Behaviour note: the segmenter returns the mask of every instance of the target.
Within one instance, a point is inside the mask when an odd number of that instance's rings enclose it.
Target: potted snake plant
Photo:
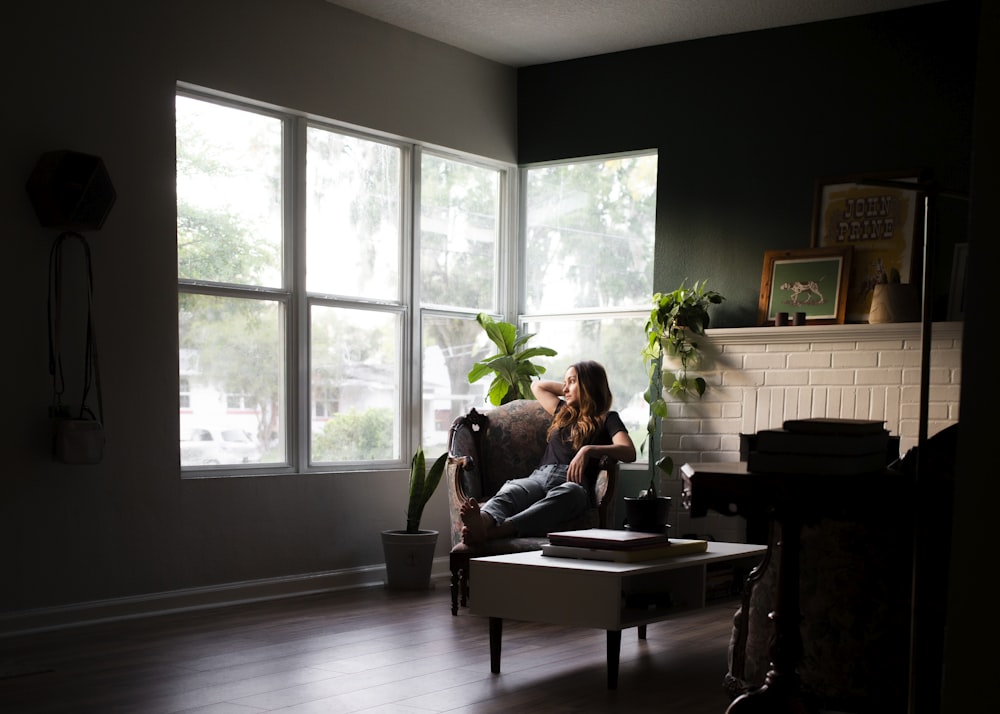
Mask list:
[[[426,469],[426,460],[422,447],[418,448],[411,460],[408,486],[409,487],[405,529],[382,531],[382,540],[386,566],[386,586],[391,589],[428,589],[436,544],[439,532],[435,530],[421,529],[420,524],[424,508],[436,489],[443,475],[448,455],[445,451],[435,460],[430,469]]]

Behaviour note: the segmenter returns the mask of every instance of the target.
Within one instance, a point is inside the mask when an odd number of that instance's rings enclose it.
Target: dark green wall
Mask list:
[[[655,147],[659,152],[656,290],[672,289],[682,280],[706,279],[729,299],[712,313],[714,327],[755,325],[764,251],[810,247],[815,180],[871,171],[928,169],[943,190],[968,192],[976,47],[976,15],[970,3],[953,0],[899,11],[707,39],[525,68],[519,71],[519,164]],[[932,259],[938,320],[944,319],[954,243],[967,240],[966,203],[940,200]]]

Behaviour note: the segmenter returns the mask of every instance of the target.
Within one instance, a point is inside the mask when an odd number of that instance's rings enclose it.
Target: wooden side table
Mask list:
[[[800,631],[800,551],[802,526],[827,515],[851,515],[861,517],[877,508],[904,507],[912,488],[912,482],[900,473],[887,470],[870,474],[842,476],[756,473],[747,471],[745,462],[684,464],[680,469],[684,481],[683,504],[693,517],[705,516],[710,509],[725,515],[759,516],[763,512],[781,525],[781,536],[778,569],[778,583],[774,609],[770,616],[776,630],[771,652],[771,665],[762,687],[740,696],[729,705],[726,714],[805,714],[813,711],[801,696],[797,671],[803,648]]]

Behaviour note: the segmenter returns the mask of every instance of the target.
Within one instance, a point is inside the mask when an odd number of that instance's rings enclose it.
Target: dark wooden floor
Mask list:
[[[420,593],[366,589],[86,626],[0,640],[0,713],[103,712],[250,714],[254,712],[386,712],[392,714],[491,712],[673,712],[679,714],[723,714],[729,702],[722,687],[735,602],[728,602],[649,626],[647,640],[639,641],[634,629],[623,632],[619,686],[614,692],[606,688],[606,634],[602,631],[505,622],[501,674],[490,674],[487,622],[464,611],[453,618],[446,586]]]

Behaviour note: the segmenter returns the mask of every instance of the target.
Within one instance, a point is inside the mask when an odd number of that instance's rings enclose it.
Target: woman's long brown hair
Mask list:
[[[576,450],[587,444],[603,425],[607,413],[611,408],[612,396],[608,383],[606,371],[602,365],[594,361],[581,361],[570,366],[576,371],[578,382],[578,405],[573,405],[566,403],[556,412],[547,434],[550,439],[554,433],[567,426],[571,426],[571,443]]]

